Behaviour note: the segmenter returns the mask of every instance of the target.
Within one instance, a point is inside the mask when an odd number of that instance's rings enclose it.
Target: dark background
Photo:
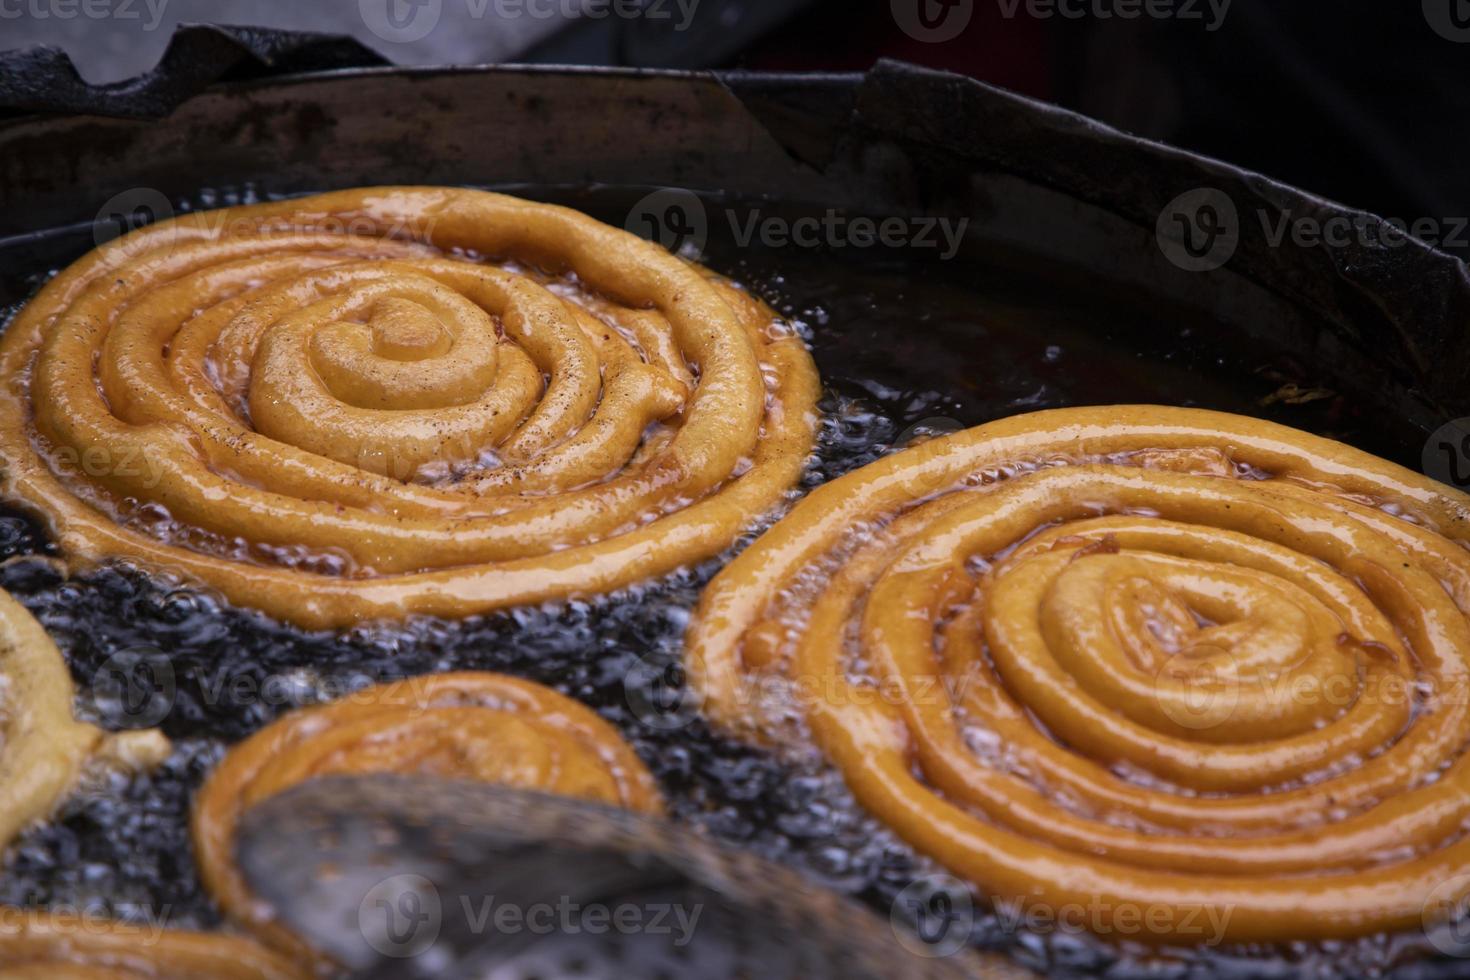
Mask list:
[[[884,56],[958,72],[1092,115],[1128,131],[1226,159],[1348,205],[1405,222],[1430,221],[1443,248],[1470,255],[1470,232],[1455,232],[1457,219],[1470,214],[1470,169],[1464,166],[1470,99],[1470,0],[1231,0],[1097,0],[689,0],[689,20],[676,0],[39,0],[0,0],[0,50],[47,42],[65,47],[89,82],[116,82],[155,65],[177,24],[191,22],[268,26],[351,34],[397,64],[524,62],[782,70],[862,70]],[[434,29],[413,41],[385,40],[366,24],[373,11],[389,7],[404,21],[429,4],[437,10]],[[939,43],[912,37],[899,22],[921,14],[938,25],[964,23],[957,36]],[[662,4],[663,17],[593,16],[613,3]]]

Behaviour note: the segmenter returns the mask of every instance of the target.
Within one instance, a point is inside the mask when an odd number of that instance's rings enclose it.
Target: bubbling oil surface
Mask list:
[[[0,901],[103,909],[126,918],[165,919],[173,926],[210,926],[219,920],[197,880],[186,829],[190,796],[227,747],[287,710],[382,681],[448,670],[494,670],[538,681],[589,704],[620,729],[657,776],[675,819],[698,824],[715,836],[805,871],[829,887],[858,897],[886,917],[904,886],[937,871],[857,806],[837,775],[814,756],[776,757],[712,733],[685,701],[678,665],[684,628],[702,587],[726,559],[717,559],[597,601],[521,610],[460,622],[429,620],[361,627],[340,635],[306,633],[221,604],[205,593],[116,566],[68,581],[49,557],[55,550],[33,520],[0,509],[0,584],[28,605],[68,654],[87,714],[109,727],[159,725],[176,744],[175,754],[152,775],[91,787],[17,842],[0,882]],[[1172,319],[1144,297],[1098,300],[1081,279],[1001,273],[924,249],[736,246],[736,232],[763,203],[710,200],[705,262],[771,301],[810,341],[826,388],[821,438],[803,481],[808,489],[921,437],[1018,413],[1066,405],[1141,402],[1193,405],[1258,415],[1345,441],[1412,466],[1424,436],[1403,421],[1360,413],[1350,391],[1281,352],[1224,335],[1216,324]],[[1243,977],[1315,978],[1464,976],[1464,960],[1435,959],[1423,935],[1385,936],[1348,944],[1151,951],[1069,930],[1038,930],[980,906],[971,941],[1050,975],[1203,980]],[[0,266],[0,303],[18,303],[51,271],[91,247],[90,229],[71,229],[13,251]],[[511,192],[568,204],[620,226],[639,193],[511,188]],[[249,190],[203,191],[180,209],[248,203],[257,195]],[[1304,404],[1261,403],[1287,384],[1335,393]]]

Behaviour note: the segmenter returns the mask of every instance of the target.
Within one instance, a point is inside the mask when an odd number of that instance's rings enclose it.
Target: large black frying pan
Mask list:
[[[751,285],[808,328],[829,395],[818,480],[849,468],[925,426],[971,425],[1005,414],[1062,404],[1162,401],[1248,412],[1340,437],[1398,461],[1470,483],[1458,430],[1441,427],[1470,411],[1470,287],[1462,264],[1361,214],[1212,160],[1132,138],[1080,117],[964,79],[885,62],[864,75],[696,74],[511,67],[412,70],[362,66],[371,56],[339,41],[190,28],[151,77],[103,91],[83,85],[62,56],[38,53],[0,66],[0,206],[0,307],[22,301],[45,275],[131,222],[166,211],[370,183],[470,184],[559,200],[639,231],[643,196],[658,187],[690,190],[677,220],[650,232],[694,231],[708,263]],[[179,706],[162,724],[186,748],[148,788],[79,803],[23,841],[0,883],[0,901],[167,901],[187,922],[213,921],[188,858],[183,827],[189,792],[220,748],[288,705],[197,694],[223,670],[250,677],[299,671],[378,679],[462,665],[510,670],[571,690],[620,725],[662,780],[677,818],[884,910],[928,867],[860,814],[827,773],[731,745],[696,722],[668,732],[648,723],[622,669],[640,658],[676,664],[681,616],[714,564],[611,606],[310,637],[122,571],[65,582],[40,559],[50,544],[19,515],[0,514],[0,579],[62,636],[84,691],[99,664],[147,639],[166,650],[179,681]],[[1415,976],[1454,976],[1463,965],[1377,947],[1179,954],[1162,965],[1095,942],[1060,943],[1001,932],[981,918],[975,941],[1053,975],[1352,976],[1373,965]],[[969,222],[958,251],[802,248],[738,240],[747,220],[828,212]],[[1284,219],[1358,229],[1336,244],[1276,237]],[[259,860],[279,851],[265,822]]]

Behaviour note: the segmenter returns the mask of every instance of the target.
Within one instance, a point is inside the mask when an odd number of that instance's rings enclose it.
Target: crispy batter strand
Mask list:
[[[253,941],[243,937],[169,930],[160,930],[84,916],[17,909],[0,909],[0,980],[302,980],[310,975]]]
[[[2,492],[43,516],[73,561],[123,557],[216,587],[231,601],[313,629],[418,613],[454,616],[625,587],[719,552],[795,484],[814,439],[817,374],[802,342],[760,301],[652,244],[572,210],[472,190],[400,187],[364,189],[189,215],[147,227],[94,250],[48,283],[10,324],[0,345],[0,459],[6,461]]]
[[[112,734],[73,717],[74,686],[62,654],[30,613],[7,593],[0,589],[0,849],[33,822],[46,818],[75,786],[89,762],[108,763],[128,768],[142,768],[157,764],[169,754],[169,743],[156,729]]]
[[[662,800],[651,774],[614,728],[583,705],[538,684],[492,673],[463,672],[408,679],[374,687],[329,704],[288,714],[236,746],[212,774],[194,801],[193,836],[203,882],[226,914],[257,932],[268,944],[306,959],[312,955],[291,932],[264,916],[235,864],[234,845],[238,817],[252,805],[315,777],[370,773],[426,774],[500,784],[586,799],[647,813],[662,813]]]
[[[800,715],[864,804],[916,846],[1000,901],[1092,910],[1090,924],[1106,934],[1168,942],[1327,940],[1416,927],[1457,900],[1443,889],[1470,881],[1470,768],[1470,619],[1470,497],[1342,444],[1254,419],[1192,409],[1125,406],[1059,410],[1011,418],[923,443],[819,488],[722,572],[705,592],[688,637],[688,673],[716,723],[758,739],[772,737],[776,691],[797,692]],[[1129,932],[1123,917],[1155,916],[1149,930]]]

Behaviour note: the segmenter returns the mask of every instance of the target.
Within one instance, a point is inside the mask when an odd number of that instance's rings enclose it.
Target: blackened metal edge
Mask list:
[[[861,73],[784,73],[729,71],[716,73],[716,77],[794,158],[823,171],[832,166],[841,136],[852,125],[858,92],[864,77]]]
[[[971,217],[1004,262],[1006,251],[1092,270],[1098,279],[1141,288],[1210,312],[1253,337],[1269,337],[1337,375],[1358,381],[1374,407],[1412,417],[1421,427],[1470,411],[1464,322],[1470,307],[1466,267],[1407,236],[1395,247],[1273,245],[1259,221],[1288,216],[1382,222],[1235,167],[1124,134],[1084,117],[956,76],[885,61],[864,76],[713,73],[585,68],[357,69],[217,85],[154,124],[77,115],[0,123],[0,236],[88,221],[112,193],[142,186],[182,198],[203,182],[276,194],[384,182],[672,186],[834,206]],[[1204,186],[1225,189],[1243,214],[1240,249],[1224,268],[1210,273],[1186,273],[1165,262],[1152,236],[1157,215],[1178,192]]]
[[[0,123],[0,237],[89,222],[112,195],[134,188],[155,189],[173,201],[191,196],[202,187],[288,194],[358,185],[390,183],[678,186],[825,199],[831,191],[815,170],[796,163],[712,76],[683,73],[493,68],[470,70],[366,70],[297,76],[270,83],[216,86],[155,123],[73,115]]]
[[[1438,404],[1444,414],[1461,415],[1470,410],[1470,334],[1470,270],[1457,259],[1409,236],[1386,233],[1382,218],[1345,207],[1230,164],[1129,135],[1084,116],[955,75],[883,61],[864,78],[857,94],[857,125],[872,139],[892,139],[1005,172],[1119,215],[1149,232],[1176,195],[1207,186],[1226,192],[1240,213],[1240,244],[1221,274],[1237,273],[1318,314],[1365,358],[1341,366],[1355,372],[1374,363]],[[1272,242],[1271,230],[1302,217],[1321,227],[1331,220],[1361,223],[1375,230],[1372,239],[1303,247],[1288,239]]]
[[[176,30],[157,66],[134,78],[102,86],[84,82],[68,54],[50,45],[0,52],[0,114],[75,113],[141,119],[161,118],[220,79],[241,73],[272,74],[385,64],[384,58],[348,36],[236,26],[184,25]]]

